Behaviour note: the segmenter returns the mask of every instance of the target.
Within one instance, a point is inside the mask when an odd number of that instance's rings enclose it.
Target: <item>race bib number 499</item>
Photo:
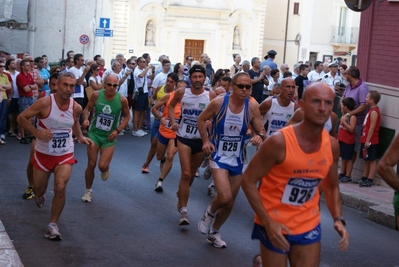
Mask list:
[[[321,179],[305,178],[290,178],[286,186],[285,187],[282,199],[282,203],[296,206],[300,206],[313,198],[317,190],[317,187]]]

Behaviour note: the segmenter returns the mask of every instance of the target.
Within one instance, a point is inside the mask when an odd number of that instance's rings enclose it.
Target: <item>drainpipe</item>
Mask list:
[[[287,9],[286,22],[284,43],[283,61],[283,63],[285,63],[286,55],[287,38],[288,26],[289,18],[289,14],[290,0],[288,0]]]

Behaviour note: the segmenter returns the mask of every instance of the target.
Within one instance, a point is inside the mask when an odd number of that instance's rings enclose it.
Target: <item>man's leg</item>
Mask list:
[[[226,221],[232,210],[235,200],[240,188],[242,177],[242,175],[232,176],[234,177],[229,177],[228,171],[223,169],[212,169],[212,173],[214,178],[214,182],[218,193],[216,197],[214,197],[210,210],[212,214],[216,214],[214,222],[212,228],[215,230],[219,230],[222,225]]]
[[[286,267],[287,265],[287,255],[278,253],[270,250],[265,247],[262,243],[260,243],[260,247],[262,262],[262,266],[265,267],[273,267],[271,266]]]
[[[160,178],[164,179],[167,176],[171,169],[173,164],[173,160],[175,155],[177,151],[177,149],[175,146],[175,141],[174,139],[170,139],[168,142],[166,154],[165,162],[162,169],[162,174],[161,172]]]
[[[23,199],[32,199],[30,198],[34,197],[33,188],[34,183],[33,180],[33,172],[32,155],[33,155],[36,142],[36,139],[32,139],[32,141],[30,149],[30,154],[27,166],[27,172],[26,170],[28,182],[28,186],[23,195]]]
[[[94,144],[93,146],[87,146],[87,152],[88,162],[87,167],[85,171],[85,177],[86,189],[91,189],[94,179],[95,175],[94,170],[96,166],[97,162],[97,158],[98,152],[100,148],[98,145]]]
[[[111,162],[113,155],[115,147],[114,144],[113,146],[105,147],[100,149],[100,158],[98,164],[98,165],[100,172],[106,172],[109,170],[109,166]]]
[[[36,198],[41,198],[45,193],[48,185],[48,181],[51,174],[51,172],[45,172],[40,170],[36,168],[33,168],[33,185],[34,193]]]
[[[145,163],[143,164],[143,168],[149,166],[156,153],[157,146],[158,140],[158,139],[156,135],[151,139],[150,149],[149,149]]]
[[[291,246],[291,250],[288,257],[289,258],[290,266],[293,267],[300,267],[304,266],[311,267],[319,267],[320,257],[321,242],[317,242],[312,244],[306,245],[293,245]],[[263,262],[263,258],[262,256],[262,260]]]
[[[72,165],[68,164],[64,164],[62,165],[57,165],[54,170],[54,196],[52,201],[51,214],[50,223],[57,223],[58,220],[61,214],[65,204],[65,198],[66,186],[69,180],[72,168]]]

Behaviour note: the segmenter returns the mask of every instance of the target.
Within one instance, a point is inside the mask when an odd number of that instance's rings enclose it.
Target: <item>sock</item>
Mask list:
[[[91,187],[90,189],[86,189],[86,192],[92,192],[92,191]]]
[[[164,179],[163,178],[159,178],[158,181],[163,182]]]
[[[183,213],[181,212],[186,212],[187,214],[187,207],[181,207],[180,212]]]
[[[209,233],[210,234],[214,234],[218,233],[218,230],[213,229],[215,228],[210,228]]]
[[[212,217],[213,219],[215,217],[215,213],[211,213],[210,205],[207,209],[207,211],[208,215]]]

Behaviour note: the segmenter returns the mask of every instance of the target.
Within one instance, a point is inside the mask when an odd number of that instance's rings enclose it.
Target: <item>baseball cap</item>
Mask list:
[[[328,66],[331,67],[338,67],[338,62],[336,61],[331,62]]]
[[[189,74],[191,77],[192,73],[196,72],[200,72],[204,74],[205,76],[206,74],[205,68],[200,65],[195,65],[191,67],[189,71]]]

